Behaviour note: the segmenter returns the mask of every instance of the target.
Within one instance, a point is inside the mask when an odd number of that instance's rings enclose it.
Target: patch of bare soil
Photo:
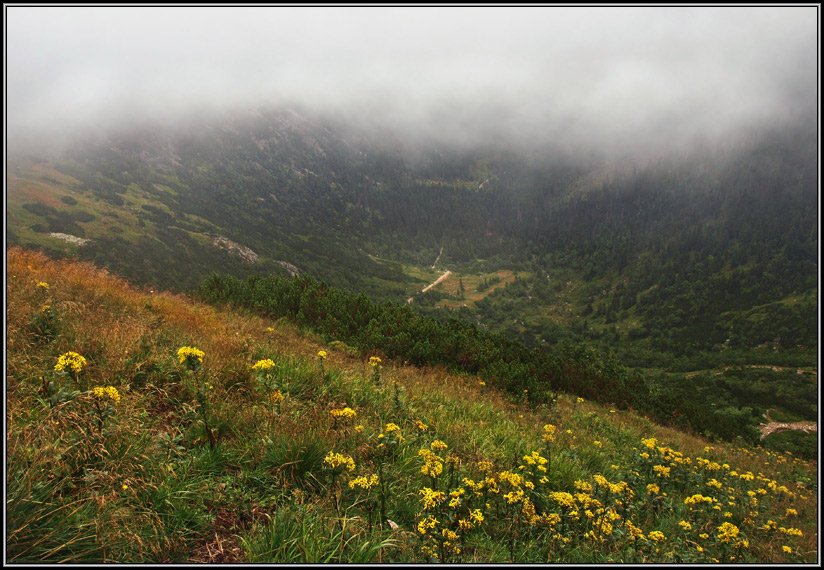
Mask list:
[[[253,505],[250,513],[233,510],[227,505],[218,505],[213,503],[208,505],[210,510],[216,510],[215,519],[211,527],[205,534],[204,538],[192,552],[188,562],[201,563],[243,563],[247,562],[236,535],[237,531],[247,529],[255,519],[266,517],[263,510]]]

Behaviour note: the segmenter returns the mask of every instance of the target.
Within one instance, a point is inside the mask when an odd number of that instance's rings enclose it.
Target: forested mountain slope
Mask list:
[[[662,375],[704,371],[689,383],[730,395],[730,405],[744,406],[738,389],[719,388],[713,374],[727,366],[771,365],[814,373],[817,357],[818,181],[815,125],[766,127],[643,159],[566,153],[562,140],[533,146],[492,139],[457,145],[359,128],[338,118],[289,109],[260,109],[253,112],[200,117],[165,125],[156,124],[77,139],[62,155],[9,157],[7,212],[9,242],[93,261],[147,287],[194,289],[214,272],[238,277],[305,274],[379,302],[412,303],[413,309],[446,321],[454,317],[542,350],[582,341],[614,354],[625,364]],[[779,397],[772,389],[749,404],[767,407]],[[770,380],[744,371],[746,386]],[[440,284],[423,293],[447,268],[451,272]]]

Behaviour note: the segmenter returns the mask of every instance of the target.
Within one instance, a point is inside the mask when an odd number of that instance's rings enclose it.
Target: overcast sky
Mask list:
[[[6,6],[6,114],[9,137],[24,130],[103,124],[120,119],[166,118],[206,107],[224,108],[293,101],[391,125],[440,129],[454,136],[482,136],[486,133],[553,133],[580,142],[620,146],[636,139],[675,140],[698,134],[711,136],[769,119],[810,112],[816,119],[818,7],[527,7],[426,8],[418,7],[346,8],[313,7],[66,7]]]

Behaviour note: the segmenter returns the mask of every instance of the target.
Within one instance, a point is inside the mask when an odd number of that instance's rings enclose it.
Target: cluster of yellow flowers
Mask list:
[[[343,467],[349,471],[353,471],[355,468],[355,464],[353,460],[350,456],[346,456],[339,453],[333,452],[330,451],[324,459],[324,463],[334,469],[339,467]]]
[[[542,435],[542,439],[547,442],[553,442],[555,437],[554,435],[556,430],[556,426],[552,424],[547,424],[542,427],[544,432]]]
[[[378,475],[374,474],[368,477],[362,475],[353,479],[349,482],[349,486],[352,490],[357,486],[363,489],[368,490],[379,483]]]
[[[463,487],[458,487],[449,494],[450,498],[449,507],[452,508],[458,508],[462,503],[462,497],[466,492]]]
[[[707,503],[711,504],[718,501],[713,498],[708,496],[704,496],[700,494],[695,494],[691,496],[684,499],[684,504],[690,505],[694,504]]]
[[[320,350],[317,354],[317,355],[321,361],[325,360],[327,357],[327,352],[323,350]]]
[[[419,532],[423,535],[427,534],[428,529],[434,528],[438,523],[437,519],[433,515],[429,515],[427,518],[423,519],[418,523],[417,528]]]
[[[718,536],[721,541],[726,543],[734,540],[738,536],[739,532],[739,528],[735,525],[728,522],[723,522],[718,528]]]
[[[425,463],[420,469],[421,474],[436,477],[443,472],[443,459],[439,456],[428,449],[424,449],[419,450],[418,455],[423,457]]]
[[[48,283],[44,282],[41,281],[36,284],[36,288],[40,289],[41,288],[48,291],[49,287]]]
[[[202,364],[205,353],[197,348],[185,346],[179,349],[177,353],[180,365],[186,363],[193,366],[195,363]]]
[[[671,468],[660,465],[656,465],[652,468],[658,477],[662,477],[670,478],[670,472]]]
[[[356,411],[348,407],[345,407],[341,409],[332,409],[330,412],[331,415],[337,418],[353,418],[357,415]]]
[[[98,387],[93,388],[93,395],[98,398],[107,398],[111,400],[116,404],[120,401],[121,397],[118,391],[115,387],[111,386],[102,387],[98,386]]]
[[[415,423],[415,428],[420,431],[423,432],[428,430],[428,425],[420,421],[421,420],[416,420]]]
[[[75,373],[80,373],[87,363],[86,358],[75,352],[67,352],[60,356],[57,363],[54,368],[54,370],[62,372],[68,368]]]
[[[430,445],[430,449],[434,451],[442,451],[448,448],[447,444],[441,440],[434,440]]]
[[[546,465],[548,462],[548,460],[542,456],[536,451],[532,451],[530,455],[525,455],[523,459],[527,465],[536,467],[538,471],[544,472],[548,471]]]
[[[443,543],[443,547],[448,550],[451,554],[460,554],[461,550],[454,542],[459,538],[459,535],[453,531],[449,529],[443,528],[441,534],[444,539]]]
[[[576,505],[575,504],[575,499],[571,493],[560,491],[550,492],[548,496],[554,501],[560,506],[565,507],[569,509],[574,509]]]
[[[376,356],[372,356],[369,360],[369,365],[373,367],[373,368],[376,367],[382,362],[380,358]]]
[[[652,531],[648,533],[648,538],[654,542],[661,542],[667,539],[666,538],[665,536],[662,532],[658,531]]]
[[[267,358],[259,361],[252,366],[253,370],[265,371],[275,367],[276,365],[272,360]]]
[[[651,450],[653,450],[656,448],[657,442],[656,438],[642,438],[642,443],[646,447]]]
[[[429,510],[434,508],[441,504],[446,498],[446,494],[443,492],[434,490],[428,487],[424,487],[418,491],[422,496],[420,500],[423,505],[423,510]]]
[[[784,533],[785,534],[793,536],[803,536],[803,534],[801,530],[796,528],[791,528],[779,527],[779,531]]]
[[[284,396],[279,390],[275,390],[275,391],[271,393],[270,398],[273,403],[278,403],[284,400]]]

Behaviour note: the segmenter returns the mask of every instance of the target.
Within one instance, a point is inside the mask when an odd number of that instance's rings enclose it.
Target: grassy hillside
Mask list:
[[[289,324],[214,308],[169,293],[143,293],[95,267],[14,248],[7,251],[7,561],[15,563],[188,562],[310,563],[323,562],[606,563],[610,562],[751,563],[815,563],[817,559],[817,465],[778,452],[713,443],[653,424],[644,418],[565,394],[538,409],[486,385],[475,376],[450,374],[440,367],[412,368],[378,354],[361,354],[340,342],[327,346]]]

